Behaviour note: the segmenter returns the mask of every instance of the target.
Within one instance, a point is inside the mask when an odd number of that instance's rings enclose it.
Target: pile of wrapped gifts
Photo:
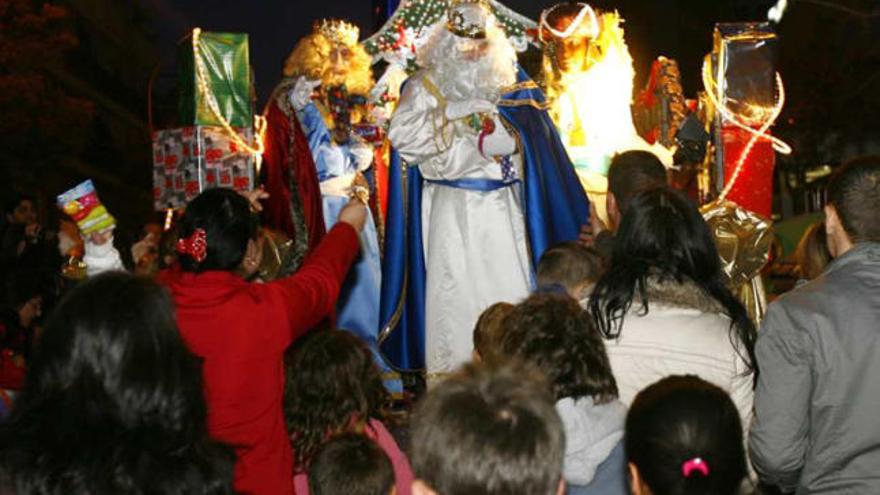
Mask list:
[[[180,55],[180,117],[185,127],[155,131],[152,136],[153,160],[153,193],[155,210],[179,209],[204,190],[213,187],[226,187],[244,191],[253,189],[255,181],[255,154],[246,146],[254,142],[252,84],[247,34],[195,33],[193,43],[183,43]]]

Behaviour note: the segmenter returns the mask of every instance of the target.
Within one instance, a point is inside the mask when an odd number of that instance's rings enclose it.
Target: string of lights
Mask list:
[[[200,41],[201,28],[194,28],[192,35],[193,56],[196,69],[196,77],[199,94],[203,98],[212,114],[220,123],[222,128],[237,145],[255,156],[255,160],[259,163],[262,154],[264,150],[264,139],[266,131],[266,118],[260,115],[254,116],[254,143],[249,143],[245,141],[222,114],[216,98],[208,83],[207,70],[201,52],[199,39]]]
[[[748,132],[750,136],[737,161],[733,172],[719,196],[719,200],[724,200],[730,193],[745,167],[748,158],[752,150],[759,140],[765,140],[771,142],[774,150],[781,154],[789,154],[793,151],[790,146],[780,139],[768,133],[769,128],[774,124],[780,114],[785,102],[785,91],[781,76],[776,72],[776,82],[777,96],[775,104],[771,107],[751,106],[752,113],[760,117],[747,118],[736,113],[723,103],[717,93],[718,89],[717,81],[713,77],[708,61],[703,64],[702,74],[703,82],[708,97],[715,108],[724,119],[735,126]],[[757,129],[753,126],[756,121],[761,123]]]

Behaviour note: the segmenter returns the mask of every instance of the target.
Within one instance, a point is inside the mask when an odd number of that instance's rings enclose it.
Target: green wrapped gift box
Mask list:
[[[210,108],[208,99],[211,96],[199,90],[200,71],[195,56],[200,57],[207,88],[217,102],[217,109],[222,117],[233,127],[253,127],[252,82],[249,52],[248,35],[240,33],[216,33],[195,31],[196,45],[189,39],[180,45],[179,61],[180,71],[180,101],[179,106],[180,116],[184,125],[200,125],[221,126],[222,122]]]

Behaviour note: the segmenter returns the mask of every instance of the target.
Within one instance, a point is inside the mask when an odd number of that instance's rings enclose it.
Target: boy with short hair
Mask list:
[[[363,435],[345,434],[337,437],[323,445],[312,460],[309,469],[309,490],[311,495],[393,495],[395,491],[395,475],[389,458],[377,444]]]
[[[485,310],[483,312],[478,319],[473,332],[473,361],[478,362],[488,359],[492,359],[498,354],[498,350],[503,333],[503,328],[502,323],[507,314],[514,308],[514,305],[504,302],[500,302],[494,304]]]
[[[470,495],[476,493],[491,495],[563,495],[565,487],[562,477],[562,463],[565,446],[565,440],[561,422],[555,410],[549,385],[537,371],[517,363],[495,364],[487,363],[467,365],[459,372],[436,385],[419,405],[414,413],[412,431],[412,464],[417,479],[413,484],[413,495]]]
[[[537,284],[540,292],[552,292],[553,286],[562,289],[573,298],[584,304],[592,291],[593,287],[604,271],[605,261],[596,249],[585,246],[577,242],[565,242],[552,247],[547,250],[542,254],[537,269]]]

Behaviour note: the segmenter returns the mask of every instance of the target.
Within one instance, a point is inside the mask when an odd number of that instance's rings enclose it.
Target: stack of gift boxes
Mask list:
[[[241,144],[254,142],[251,70],[249,63],[247,34],[201,33],[197,37],[198,49],[197,53],[191,43],[183,43],[180,55],[180,117],[185,127],[155,131],[152,136],[153,160],[153,192],[155,209],[181,208],[201,192],[212,187],[225,187],[243,191],[253,189],[255,181],[255,156]],[[221,116],[211,109],[208,98],[213,98]],[[196,55],[203,60],[201,76],[196,63]],[[199,85],[199,77],[204,77],[206,84]],[[234,131],[241,140],[236,140],[230,131]]]
[[[226,187],[241,191],[252,190],[254,183],[254,156],[241,148],[221,126],[195,126],[157,131],[153,136],[154,205],[157,210],[182,207],[205,189],[216,187]],[[248,128],[235,128],[245,142],[252,142],[253,132]]]
[[[714,34],[713,73],[717,79],[717,99],[739,117],[755,113],[754,108],[762,109],[764,117],[774,105],[777,97],[775,90],[776,59],[778,39],[769,23],[721,23],[716,25]],[[769,218],[772,212],[773,186],[775,155],[772,143],[767,139],[758,139],[747,155],[741,171],[732,186],[728,199],[748,210]],[[719,192],[732,180],[738,163],[752,137],[752,133],[733,124],[720,112],[716,112],[714,125],[715,131],[715,187]],[[757,130],[763,122],[748,122],[749,127]]]

